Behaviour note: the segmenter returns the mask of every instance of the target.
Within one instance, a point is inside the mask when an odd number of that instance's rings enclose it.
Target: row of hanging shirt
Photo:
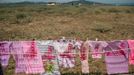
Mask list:
[[[82,70],[83,73],[89,73],[88,58],[88,54],[90,49],[91,51],[93,59],[94,58],[101,58],[103,52],[105,55],[105,60],[108,74],[121,73],[127,73],[128,71],[128,56],[130,60],[130,64],[133,64],[134,60],[131,58],[134,58],[133,52],[134,42],[133,40],[123,41],[124,40],[118,41],[107,41],[109,42],[103,41],[90,41],[82,42],[84,41],[66,40],[55,40],[57,41],[51,40],[47,40],[45,41],[9,41],[4,41],[0,43],[0,48],[1,54],[0,59],[1,57],[1,62],[3,66],[7,66],[8,65],[8,61],[10,57],[10,54],[12,54],[16,63],[16,68],[15,72],[17,73],[24,72],[27,74],[32,73],[32,74],[39,73],[43,75],[49,75],[47,74],[56,75],[60,75],[59,69],[59,65],[61,67],[67,68],[71,68],[75,66],[75,60],[76,54],[80,54]],[[42,60],[43,60],[46,67],[47,65],[47,71],[46,69],[44,70]],[[131,49],[131,54],[129,54],[129,49]]]
[[[10,56],[13,55],[13,57],[15,61],[16,66],[15,71],[15,73],[21,73],[25,72],[27,74],[35,74],[39,73],[44,75],[48,75],[48,73],[51,73],[51,75],[60,75],[59,69],[59,65],[61,67],[67,68],[71,68],[75,66],[75,62],[74,58],[75,58],[74,54],[70,54],[74,52],[74,41],[68,40],[70,41],[64,40],[60,41],[62,40],[55,41],[51,40],[46,40],[48,41],[4,41],[0,42],[0,57],[2,66],[7,67]],[[50,67],[49,69],[48,67],[47,72],[45,69],[44,71],[42,60],[44,61],[45,65],[46,66]]]

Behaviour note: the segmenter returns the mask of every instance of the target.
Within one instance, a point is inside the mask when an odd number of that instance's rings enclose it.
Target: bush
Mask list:
[[[5,17],[1,16],[0,17],[0,21],[6,20],[5,19]]]
[[[101,14],[103,12],[100,10],[95,10],[94,13],[97,14]]]
[[[16,17],[15,23],[18,23],[16,24],[21,23],[30,23],[32,20],[30,16],[25,14],[17,14]]]
[[[102,8],[98,9],[102,11],[102,12],[106,12],[106,9]]]
[[[16,17],[18,19],[24,19],[28,16],[25,14],[17,14]]]
[[[95,26],[91,28],[93,30],[101,33],[105,33],[111,31],[112,29],[112,27],[108,25],[102,24],[96,24]]]
[[[85,8],[80,8],[79,11],[79,13],[83,13],[87,11],[87,9]]]
[[[112,8],[107,11],[113,13],[117,13],[121,12],[121,10],[114,8]]]

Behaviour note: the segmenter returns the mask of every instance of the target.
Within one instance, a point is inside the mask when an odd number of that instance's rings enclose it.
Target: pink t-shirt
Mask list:
[[[107,69],[107,73],[109,74],[124,73],[128,73],[128,45],[127,41],[111,41],[113,42],[108,42],[108,46],[106,47],[105,48],[106,53],[105,54],[105,60]]]
[[[15,69],[16,73],[25,72],[27,74],[36,74],[40,73],[40,74],[44,72],[43,64],[40,53],[36,46],[35,41],[15,41],[14,43],[13,41],[12,48],[12,53],[14,57],[16,64],[16,71]]]
[[[5,67],[9,64],[8,63],[10,56],[10,48],[11,42],[7,41],[1,41],[0,44],[0,58],[2,66]]]
[[[130,64],[134,65],[134,40],[128,40],[129,47],[130,49],[129,62]]]
[[[85,74],[89,73],[89,69],[88,60],[88,52],[89,54],[88,50],[89,52],[88,48],[89,50],[88,46],[88,42],[86,42],[81,45],[80,55],[81,63],[82,73],[86,73]]]
[[[102,58],[102,54],[98,53],[101,52],[103,52],[103,50],[107,45],[108,44],[104,41],[89,41],[89,44],[92,54],[93,52],[92,57],[93,58]]]

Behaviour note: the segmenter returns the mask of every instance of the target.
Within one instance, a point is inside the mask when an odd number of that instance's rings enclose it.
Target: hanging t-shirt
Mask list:
[[[35,41],[15,41],[14,43],[13,41],[12,48],[12,53],[14,57],[16,64],[16,68],[15,72],[18,73],[25,72],[27,74],[39,74],[44,72],[43,64],[39,50],[37,49]]]
[[[58,61],[60,66],[66,68],[71,68],[75,66],[75,63],[74,54],[71,53],[75,52],[73,50],[73,45],[71,43],[67,42],[57,42],[57,40],[54,44],[54,48],[57,50],[58,54]]]
[[[57,59],[56,51],[53,46],[53,41],[49,40],[45,41],[37,41],[37,45],[40,51],[41,51],[43,62],[44,60],[45,68],[45,72],[40,75],[60,75],[60,73]]]
[[[106,45],[108,44],[104,41],[89,41],[89,45],[91,49],[91,51],[93,54],[92,53],[92,58],[102,58],[102,54],[98,53],[100,52],[103,52],[104,47],[108,46]]]
[[[88,55],[89,51],[88,53],[89,47],[88,49],[89,45],[88,47],[88,42],[87,41],[81,45],[80,55],[81,63],[82,73],[87,74],[89,73],[89,69],[88,60]]]
[[[134,65],[134,40],[128,40],[129,47],[130,51],[129,58],[129,63],[133,65]]]
[[[80,50],[81,48],[81,44],[82,46],[83,41],[78,40],[80,41],[75,41],[75,44],[74,45],[75,49]]]
[[[105,49],[106,53],[105,54],[105,60],[107,69],[107,73],[109,74],[124,73],[128,73],[128,52],[127,48],[128,50],[128,45],[126,41],[111,41],[113,42],[108,42],[108,45]]]
[[[47,52],[48,52],[48,48],[49,46],[53,46],[53,40],[46,40],[42,41],[37,41],[37,46],[40,51],[42,58],[43,62],[44,61],[46,60],[44,55],[46,51]]]
[[[9,64],[8,63],[10,56],[10,48],[11,42],[5,41],[1,41],[0,44],[0,58],[2,66],[5,67]]]

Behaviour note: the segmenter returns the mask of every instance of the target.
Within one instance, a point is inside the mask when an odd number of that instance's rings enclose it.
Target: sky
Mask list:
[[[16,2],[22,2],[26,1],[37,2],[66,2],[75,1],[79,1],[77,0],[0,0],[0,3],[6,3],[13,2],[11,3]]]
[[[88,1],[92,1],[104,3],[124,3],[122,4],[126,3],[128,4],[129,3],[134,3],[134,0],[86,0]]]
[[[21,2],[25,1],[38,2],[53,2],[51,1],[56,2],[65,2],[76,1],[78,0],[0,0],[0,3],[8,3]],[[122,4],[127,3],[134,3],[134,0],[86,0],[88,1],[92,1],[104,3],[124,3]]]

